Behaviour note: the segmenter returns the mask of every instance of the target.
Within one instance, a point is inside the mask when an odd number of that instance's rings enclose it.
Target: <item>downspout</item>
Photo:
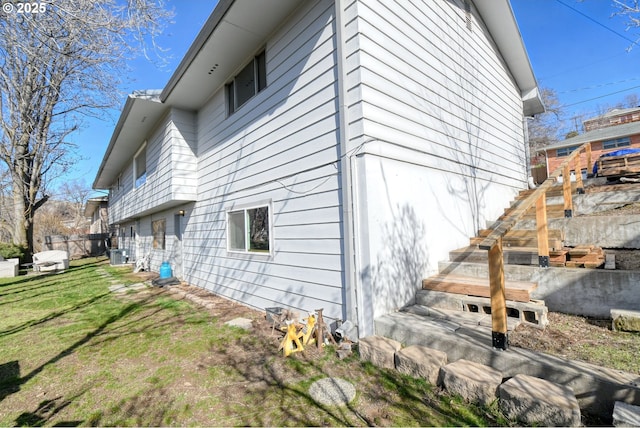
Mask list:
[[[357,285],[359,281],[357,274],[355,247],[355,240],[356,228],[354,210],[352,168],[352,160],[347,146],[349,142],[348,133],[348,122],[347,91],[345,87],[346,77],[345,67],[346,63],[346,56],[344,46],[344,27],[345,23],[344,12],[344,0],[335,0],[336,43],[337,55],[338,112],[339,116],[339,123],[338,127],[340,151],[341,184],[343,245],[345,311],[343,315],[345,319],[352,322],[358,328],[358,322]]]

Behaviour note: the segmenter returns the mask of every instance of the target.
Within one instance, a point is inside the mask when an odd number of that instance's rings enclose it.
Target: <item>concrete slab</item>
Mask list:
[[[408,346],[419,345],[439,350],[447,354],[448,361],[454,362],[460,359],[466,359],[492,367],[502,373],[504,377],[512,377],[522,373],[572,388],[583,411],[606,420],[610,420],[615,401],[624,401],[631,404],[640,405],[640,377],[634,374],[606,368],[513,347],[506,351],[492,349],[491,335],[486,328],[461,326],[452,331],[451,323],[408,313],[397,312],[375,319],[375,331],[377,335],[389,337]]]
[[[360,339],[359,344],[360,359],[368,361],[379,367],[393,369],[395,368],[395,353],[401,349],[401,344],[395,340],[380,336],[371,336]]]
[[[356,390],[354,386],[349,382],[343,379],[337,378],[323,378],[313,383],[309,389],[309,395],[318,403],[325,405],[332,406],[336,405],[338,406],[348,404],[355,398]]]
[[[614,404],[613,419],[613,426],[621,426],[636,427],[640,426],[640,406],[637,406],[618,401]]]
[[[570,388],[535,377],[520,374],[513,377],[498,387],[499,407],[507,418],[521,422],[529,426],[581,426],[581,414],[577,399]]]
[[[422,346],[413,345],[400,350],[395,353],[395,368],[401,373],[417,378],[421,378],[425,379],[433,385],[437,384],[440,368],[447,364],[447,356],[444,352],[426,347]]]
[[[612,329],[615,331],[640,332],[640,311],[615,309],[612,309],[610,313],[611,313],[612,325]]]
[[[436,319],[448,321],[454,330],[464,325],[470,327],[479,326],[487,328],[491,328],[491,315],[483,312],[474,312],[442,309],[419,305],[413,305],[403,309],[403,311],[419,315],[428,316]],[[520,324],[520,320],[512,317],[508,317],[507,322],[508,331],[512,331]]]
[[[109,286],[109,291],[116,293],[123,293],[127,291],[127,286],[123,284],[119,283],[120,284],[116,284]]]
[[[226,322],[224,324],[229,326],[236,327],[249,331],[253,330],[253,321],[250,319],[239,317]]]
[[[501,372],[485,365],[464,359],[461,359],[441,367],[438,383],[444,387],[447,391],[461,396],[470,403],[479,403],[488,405],[496,399],[498,388],[502,382],[503,377]]]

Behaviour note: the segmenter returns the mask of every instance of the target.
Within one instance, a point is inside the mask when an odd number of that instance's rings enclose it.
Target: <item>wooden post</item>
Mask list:
[[[488,251],[489,265],[490,291],[491,314],[492,324],[492,346],[497,349],[508,350],[507,322],[506,299],[504,272],[504,266],[502,244],[502,238],[499,238],[493,247]]]
[[[584,186],[582,178],[581,167],[581,158],[580,154],[578,154],[575,160],[574,167],[576,178],[576,183],[577,193],[580,194],[584,194]]]
[[[571,191],[570,168],[568,162],[563,169],[563,186],[564,208],[564,216],[568,218],[572,217],[572,200]]]
[[[591,143],[587,143],[585,147],[586,155],[587,171],[587,175],[592,174],[593,168],[592,162]]]
[[[538,249],[539,267],[549,267],[549,251],[548,228],[547,222],[546,199],[546,192],[536,202],[536,222]]]

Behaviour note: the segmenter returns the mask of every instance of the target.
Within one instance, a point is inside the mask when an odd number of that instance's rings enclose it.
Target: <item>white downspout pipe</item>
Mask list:
[[[338,128],[339,136],[342,203],[343,257],[344,269],[344,286],[345,312],[343,316],[358,327],[359,322],[358,303],[358,292],[357,288],[361,281],[358,277],[357,260],[355,249],[355,238],[357,231],[354,212],[354,194],[352,174],[352,160],[349,151],[347,91],[346,86],[346,55],[344,47],[345,39],[343,32],[345,23],[343,0],[335,0],[337,61],[338,105],[339,123]]]

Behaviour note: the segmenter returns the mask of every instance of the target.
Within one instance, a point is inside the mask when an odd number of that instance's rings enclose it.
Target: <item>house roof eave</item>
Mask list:
[[[546,111],[538,89],[538,85],[518,26],[512,9],[509,0],[474,0],[474,3],[493,38],[510,71],[520,91],[523,102],[523,111],[525,116],[532,116]]]
[[[567,139],[557,143],[544,147],[545,150],[564,148],[583,144],[587,142],[594,142],[626,137],[634,135],[640,134],[640,121],[619,125],[611,126],[590,131],[584,133]]]
[[[132,159],[136,151],[164,113],[168,106],[162,104],[156,95],[150,95],[151,91],[140,91],[128,96],[98,171],[92,187],[94,189],[109,189],[122,170],[123,166]]]

